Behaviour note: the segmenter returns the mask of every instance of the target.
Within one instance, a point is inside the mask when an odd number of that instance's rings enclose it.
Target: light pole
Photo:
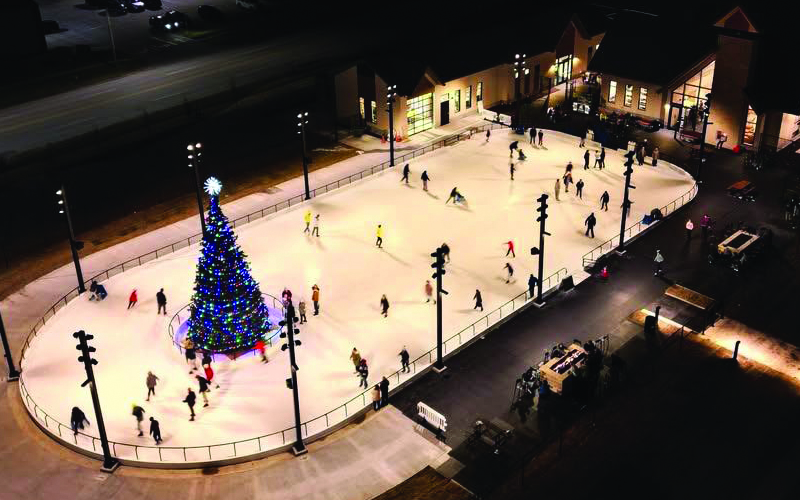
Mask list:
[[[2,318],[2,314],[0,314],[0,337],[2,340],[4,351],[8,366],[8,381],[18,380],[20,373],[16,368],[13,361],[12,354],[11,350],[9,346]]]
[[[535,256],[538,255],[538,278],[537,295],[534,304],[540,307],[544,305],[543,298],[543,272],[545,237],[552,235],[545,230],[545,223],[548,216],[546,212],[548,207],[547,202],[549,195],[543,193],[537,200],[541,205],[535,210],[541,214],[535,219],[539,222],[540,236],[539,247],[531,247],[531,255]]]
[[[396,95],[396,85],[392,85],[387,87],[387,97],[389,125],[390,157],[390,166],[394,166],[394,139],[393,116],[393,105],[395,101]]]
[[[308,450],[303,442],[300,415],[299,396],[297,378],[297,372],[299,368],[296,363],[295,352],[295,346],[301,346],[301,341],[294,339],[294,334],[299,334],[299,329],[294,328],[294,323],[298,320],[295,316],[295,310],[291,300],[285,300],[284,304],[286,312],[285,319],[279,322],[279,326],[286,326],[286,332],[280,333],[280,338],[287,338],[287,343],[281,346],[281,351],[289,349],[291,378],[286,379],[287,387],[293,390],[293,397],[295,424],[295,429],[297,441],[292,448],[293,454],[297,456],[305,454]]]
[[[113,472],[119,467],[120,463],[116,458],[112,457],[109,446],[96,385],[96,380],[93,371],[93,365],[98,364],[97,360],[91,358],[91,353],[96,351],[96,349],[88,345],[88,341],[94,339],[93,335],[88,335],[82,329],[80,331],[73,333],[73,337],[79,340],[79,344],[75,348],[81,352],[78,362],[83,362],[87,377],[87,380],[81,384],[82,387],[89,385],[102,448],[104,460],[101,470],[109,473]]]
[[[635,186],[631,185],[631,176],[633,172],[632,168],[633,164],[634,151],[629,151],[625,156],[627,160],[624,165],[625,165],[626,169],[624,173],[625,179],[624,197],[623,198],[621,223],[619,244],[616,251],[618,255],[625,254],[624,237],[627,215],[632,203],[629,198],[629,189],[635,189]]]
[[[706,99],[703,111],[703,126],[700,143],[698,158],[699,159],[697,171],[697,182],[701,184],[700,176],[702,167],[705,160],[704,155],[704,147],[708,125],[714,123],[707,121],[710,115],[711,97],[713,96],[709,93],[705,95]]]
[[[202,144],[198,142],[195,144],[188,144],[187,149],[188,153],[187,157],[189,162],[188,166],[194,170],[196,193],[197,202],[198,206],[201,225],[201,230],[204,237],[206,233],[206,227],[204,217],[204,210],[201,189],[200,172],[199,174],[200,162],[200,158],[202,154]]]
[[[309,112],[302,112],[297,115],[299,121],[298,124],[299,129],[297,133],[301,135],[302,151],[302,161],[304,178],[305,188],[305,200],[310,200],[310,191],[308,173],[308,159],[306,151],[306,137],[305,126],[308,122],[307,117]]]
[[[436,299],[437,311],[437,359],[433,366],[433,370],[439,373],[445,370],[446,368],[443,362],[442,343],[442,333],[443,328],[442,321],[442,296],[449,293],[442,288],[442,276],[447,273],[444,268],[444,251],[440,246],[430,255],[436,259],[431,266],[436,270],[432,276],[436,280],[437,288],[437,295]]]
[[[113,62],[115,63],[117,62],[117,58],[115,44],[112,27],[111,20],[111,15],[108,9],[106,10],[107,26],[110,40],[112,51]]]
[[[517,122],[518,127],[522,125],[520,113],[521,107],[520,99],[521,95],[521,82],[522,76],[528,74],[528,68],[525,67],[526,63],[525,60],[526,54],[521,55],[517,53],[515,56],[515,60],[513,66],[513,74],[514,78],[515,94]]]
[[[81,240],[76,242],[72,223],[65,186],[62,183],[62,188],[55,192],[58,197],[59,213],[66,215],[70,247],[77,276],[79,293],[84,293],[86,290],[78,254],[78,250],[82,249],[84,244]]]

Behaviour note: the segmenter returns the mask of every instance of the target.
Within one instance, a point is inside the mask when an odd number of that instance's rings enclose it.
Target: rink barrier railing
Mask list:
[[[126,465],[179,468],[215,465],[226,465],[255,459],[288,450],[297,439],[294,426],[269,434],[232,442],[200,446],[159,446],[124,443],[108,440],[112,455]],[[74,451],[101,459],[102,451],[100,439],[80,431],[74,433],[71,428],[54,418],[36,404],[30,395],[21,376],[19,380],[20,394],[36,425]],[[491,329],[499,326],[516,312],[531,304],[533,296],[526,290],[488,313],[442,342],[443,359],[448,358],[478,338],[484,337]],[[371,386],[334,409],[301,424],[302,438],[310,441],[322,438],[349,424],[355,418],[366,413],[372,406],[371,391]],[[436,356],[437,347],[435,346],[409,363],[409,371],[405,373],[399,370],[385,377],[395,383],[394,392],[407,384],[410,380],[433,366]],[[553,292],[569,273],[565,267],[543,279],[543,290],[546,296]]]
[[[601,244],[582,256],[582,264],[583,268],[591,267],[605,255],[609,253],[619,245],[619,234]],[[694,199],[698,191],[698,185],[696,182],[690,190],[666,205],[660,208],[664,219]],[[645,231],[659,222],[653,222],[648,225],[642,223],[641,219],[626,229],[624,233],[624,242],[628,243]]]

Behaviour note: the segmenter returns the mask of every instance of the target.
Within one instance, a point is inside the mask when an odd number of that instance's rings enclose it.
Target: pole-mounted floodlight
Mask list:
[[[198,207],[202,234],[206,235],[206,227],[204,217],[204,210],[202,198],[200,175],[199,169],[201,156],[202,156],[202,144],[198,142],[194,144],[188,144],[187,149],[188,153],[187,157],[188,161],[188,166],[194,170],[196,193]]]
[[[394,142],[393,113],[393,106],[395,99],[397,95],[396,90],[396,85],[391,85],[387,87],[387,99],[389,120],[389,124],[390,158],[390,166],[394,166]]]
[[[299,130],[296,132],[301,135],[302,151],[302,161],[304,178],[305,188],[305,199],[310,200],[310,190],[308,174],[308,166],[309,160],[306,153],[306,133],[305,126],[309,123],[307,118],[308,116],[308,112],[302,112],[297,114],[298,124]]]
[[[57,201],[58,213],[66,216],[68,231],[68,235],[72,257],[76,272],[79,293],[84,293],[86,290],[79,258],[78,251],[84,247],[84,243],[75,239],[74,231],[70,213],[66,189],[62,184],[62,188],[56,191],[56,195],[59,197]]]

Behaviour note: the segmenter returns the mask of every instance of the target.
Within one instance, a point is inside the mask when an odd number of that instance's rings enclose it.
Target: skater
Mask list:
[[[150,434],[154,439],[156,445],[159,445],[162,441],[160,427],[159,422],[152,417],[149,417],[150,423]]]
[[[594,227],[597,223],[596,218],[593,212],[585,219],[585,224],[587,228],[585,234],[587,237],[591,232],[591,237],[594,238]]]
[[[383,233],[383,229],[381,224],[380,223],[377,227],[376,234],[377,237],[375,245],[379,248],[382,248],[382,244],[383,238],[382,240]]]
[[[521,148],[519,149],[518,150],[518,160],[521,161],[525,161],[527,157],[526,156],[524,153],[524,152]]]
[[[509,284],[511,279],[513,276],[514,270],[510,263],[506,263],[504,267],[507,271],[507,275],[506,284]]]
[[[380,301],[381,313],[385,318],[388,317],[389,302],[385,294],[383,294]]]
[[[589,129],[584,129],[584,130],[580,138],[580,142],[579,147],[583,148],[584,146],[585,148],[585,142],[587,135],[587,130]]]
[[[657,166],[657,163],[660,155],[659,148],[656,146],[653,151],[652,156],[652,166],[655,167]]]
[[[194,392],[189,387],[187,394],[185,398],[182,402],[186,403],[189,407],[191,415],[190,416],[190,421],[194,421],[195,417],[194,406],[196,402],[196,396]]]
[[[443,256],[448,264],[450,261],[450,247],[445,243],[443,243],[440,248],[441,248],[443,255]]]
[[[708,232],[710,225],[711,221],[710,217],[706,214],[704,214],[702,218],[700,223],[702,234],[703,240],[706,240],[708,236]]]
[[[409,182],[409,180],[410,168],[408,163],[404,165],[403,171],[403,175],[401,179],[401,182],[405,181],[406,184],[410,183]]]
[[[530,274],[528,282],[529,292],[530,299],[531,298],[533,298],[535,294],[536,286],[538,282],[537,278],[532,274]]]
[[[355,372],[353,373],[358,374],[358,368],[360,364],[362,359],[358,350],[354,347],[351,353],[351,354],[350,358],[353,363]]]
[[[604,147],[601,147],[600,160],[600,169],[604,169],[605,167],[605,159],[606,155]]]
[[[687,241],[688,243],[691,239],[694,226],[693,222],[689,219],[688,219],[685,226],[686,230]]]
[[[165,316],[167,313],[166,308],[167,300],[162,287],[156,296],[158,308],[157,314],[161,314],[162,309]]]
[[[255,348],[259,353],[260,354],[262,363],[267,363],[268,359],[266,355],[266,347],[265,343],[263,339],[259,338],[256,342],[255,344]]]
[[[135,306],[138,300],[137,294],[137,290],[135,289],[134,289],[129,297],[129,303],[127,309],[131,309],[134,305]]]
[[[79,428],[81,430],[85,429],[84,428],[84,421],[86,425],[90,425],[90,423],[83,412],[77,407],[73,407],[71,414],[70,420],[71,426],[75,436],[77,436]]]
[[[146,384],[148,391],[146,401],[149,401],[151,395],[155,396],[155,388],[159,379],[159,378],[150,371],[149,370],[146,379]]]
[[[482,303],[482,297],[481,293],[479,289],[476,289],[475,293],[473,297],[473,300],[475,300],[475,305],[473,309],[474,310],[480,308],[481,311],[485,310],[484,309]]]
[[[662,274],[662,263],[664,262],[664,258],[660,252],[660,250],[657,250],[654,260],[655,265],[655,269],[654,276],[658,276]]]
[[[513,182],[514,178],[515,166],[513,162],[510,162],[510,178]]]
[[[312,286],[312,300],[314,307],[314,315],[318,315],[319,313],[319,296],[320,288],[316,284]]]
[[[357,372],[360,378],[359,387],[363,386],[366,390],[368,387],[368,379],[369,371],[366,359],[361,359],[359,364],[356,369]]]
[[[536,128],[534,127],[532,127],[529,132],[530,136],[529,144],[533,144],[536,138]]]
[[[507,257],[510,253],[512,256],[512,258],[515,258],[515,254],[513,241],[509,239],[509,241],[505,243],[508,247],[507,252],[505,256]]]
[[[489,129],[487,129],[486,134],[486,140],[485,142],[489,143],[490,136],[491,134]]]
[[[585,185],[583,180],[579,179],[575,186],[576,186],[576,195],[580,198],[578,199],[582,199],[582,190],[584,186]]]
[[[452,199],[456,204],[460,194],[457,189],[457,187],[453,187],[451,191],[449,196],[447,200],[446,201],[446,205]]]
[[[91,295],[89,298],[90,302],[92,300],[102,301],[108,295],[103,285],[98,284],[98,282],[93,280],[90,286]]]
[[[401,370],[403,373],[410,372],[409,362],[410,356],[405,345],[404,345],[402,349],[399,354],[401,361],[401,365],[402,369]]]
[[[556,200],[559,201],[560,185],[560,179],[556,179],[554,187],[554,191]]]
[[[314,222],[313,229],[311,233],[311,237],[312,236],[320,237],[319,232],[320,214],[316,214],[314,218]]]
[[[208,407],[209,403],[207,393],[211,391],[209,391],[209,380],[200,375],[196,375],[195,377],[198,383],[199,391],[203,397],[204,403],[204,407]]]
[[[539,130],[538,133],[538,143],[539,147],[542,147],[543,143],[543,135],[544,137],[543,131]]]
[[[304,234],[310,232],[310,225],[312,218],[312,213],[309,209],[304,215],[304,219],[305,225]]]
[[[389,388],[390,384],[387,378],[384,376],[379,384],[380,388],[380,406],[383,407],[388,405],[389,393]]]
[[[373,410],[377,412],[381,406],[381,393],[380,388],[378,384],[376,384],[371,392]]]
[[[572,182],[572,177],[571,172],[567,172],[564,176],[563,179],[563,183],[565,188],[565,192],[568,193],[568,188],[569,186]]]
[[[203,355],[201,361],[201,366],[206,367],[210,367],[213,361],[213,357],[209,351],[203,351]]]
[[[603,210],[608,211],[608,205],[610,198],[608,191],[604,191],[603,195],[601,197],[601,205],[600,209]]]
[[[281,296],[283,304],[287,306],[292,303],[292,293],[289,289],[285,287],[282,292]]]
[[[144,416],[145,410],[141,407],[133,403],[132,414],[136,419],[136,421],[138,432],[138,436],[141,437],[143,436],[142,423]]]
[[[298,305],[298,310],[300,317],[300,324],[306,323],[307,322],[306,313],[306,306],[305,302],[302,298]]]
[[[644,164],[645,148],[644,144],[643,144],[636,148],[636,158],[639,166],[641,166]]]
[[[204,370],[205,378],[208,382],[210,386],[214,378],[214,372],[210,364],[210,363],[204,365]],[[218,389],[220,387],[218,383],[214,387]]]
[[[196,353],[194,343],[188,337],[184,339],[182,344],[185,351],[185,357],[187,361],[187,364],[192,365],[192,369],[190,370],[190,374],[197,369]]]
[[[428,190],[428,182],[430,179],[428,175],[426,170],[421,174],[421,179],[423,183],[423,190],[427,192]]]
[[[424,289],[426,297],[426,303],[433,301],[434,304],[436,304],[436,299],[432,297],[433,292],[433,288],[429,280],[426,280],[425,286]]]
[[[587,149],[584,154],[584,170],[585,170],[589,169],[590,155],[590,153],[588,149]]]
[[[518,141],[514,141],[509,145],[510,153],[509,157],[513,157],[513,154],[514,150],[518,148]]]

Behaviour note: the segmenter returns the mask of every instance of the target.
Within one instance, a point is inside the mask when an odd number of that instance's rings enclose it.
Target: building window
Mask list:
[[[756,129],[757,124],[758,116],[752,107],[748,106],[748,108],[743,139],[742,143],[748,146],[753,146],[755,141]]]
[[[451,95],[453,98],[455,102],[454,103],[454,112],[456,113],[460,112],[461,108],[461,103],[460,99],[461,95],[461,90],[459,89],[454,91]]]
[[[647,104],[647,95],[648,91],[647,88],[641,87],[640,90],[639,94],[638,107],[639,110],[646,110]]]
[[[571,78],[572,68],[572,54],[557,58],[555,65],[556,79],[555,84],[558,85],[565,82]]]
[[[682,84],[673,90],[671,102],[679,109],[685,118],[691,108],[701,109],[705,107],[706,95],[711,92],[716,62],[712,61]]]
[[[363,97],[359,97],[359,109],[362,122],[366,120],[365,113],[365,101]]]
[[[476,102],[479,102],[483,101],[483,82],[478,82],[476,92]]]
[[[609,92],[607,102],[610,103],[614,103],[616,100],[617,86],[617,82],[613,80],[610,80],[609,85]]]
[[[420,132],[433,128],[433,93],[429,93],[411,99],[407,101],[407,113],[408,135],[413,135]]]
[[[465,107],[466,109],[470,109],[471,107],[472,85],[470,85],[466,88],[465,95]]]
[[[632,107],[633,85],[630,84],[626,84],[625,88],[624,101],[624,106],[628,107]]]
[[[371,121],[373,124],[377,124],[377,106],[375,101],[371,101]]]

